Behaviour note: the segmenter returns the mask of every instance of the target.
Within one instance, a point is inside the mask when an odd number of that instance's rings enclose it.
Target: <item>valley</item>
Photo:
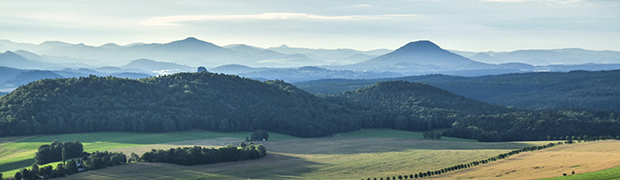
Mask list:
[[[421,139],[421,133],[386,129],[368,129],[357,132],[343,133],[333,137],[307,138],[302,139],[271,133],[270,141],[257,143],[265,145],[268,150],[268,156],[262,159],[240,162],[231,162],[207,165],[185,166],[163,163],[135,163],[76,174],[62,179],[177,179],[181,178],[198,179],[358,179],[370,177],[388,177],[428,170],[440,169],[445,167],[487,158],[516,149],[537,145],[549,144],[549,141],[509,142],[490,143],[468,142],[458,139],[425,140]],[[431,177],[433,179],[474,178],[478,179],[495,178],[500,174],[508,178],[527,179],[560,176],[562,172],[576,171],[580,174],[619,166],[611,157],[618,156],[618,141],[598,141],[559,146],[543,150],[518,154],[503,160]],[[200,145],[217,147],[227,144],[239,144],[249,132],[229,133],[220,133],[194,130],[190,131],[160,134],[91,133],[67,135],[49,135],[29,137],[2,138],[1,150],[5,152],[10,148],[32,149],[36,143],[43,144],[50,140],[69,138],[83,141],[87,151],[104,150],[128,154],[134,152],[139,154],[153,149]],[[6,177],[16,171],[3,170]],[[14,152],[2,154],[20,154]],[[525,171],[529,173],[518,173]]]
[[[329,179],[383,180],[428,179],[620,179],[620,12],[620,1],[604,0],[452,0],[294,1],[280,0],[258,1],[0,1],[0,180],[73,179],[95,180],[104,179]]]
[[[0,148],[0,169],[6,177],[16,173],[22,167],[28,167],[34,162],[32,158],[39,146],[54,141],[82,141],[86,152],[101,151],[122,152],[126,154],[147,152],[152,150],[194,146],[217,147],[240,144],[254,130],[260,128],[273,133],[269,141],[261,142],[268,150],[269,156],[257,160],[190,166],[181,166],[163,163],[142,162],[79,173],[68,178],[75,179],[105,179],[135,177],[139,179],[167,179],[172,178],[221,179],[352,179],[396,176],[428,171],[490,158],[519,149],[570,140],[618,139],[618,118],[613,111],[561,110],[529,110],[490,104],[469,98],[423,83],[394,80],[381,81],[373,85],[334,95],[314,95],[283,81],[260,81],[232,75],[202,72],[198,73],[183,73],[138,79],[93,76],[76,78],[60,78],[39,80],[22,86],[0,99],[0,133],[3,137]],[[527,179],[557,176],[559,171],[576,170],[584,173],[616,167],[617,163],[611,161],[600,166],[592,165],[614,155],[616,149],[596,148],[596,144],[616,142],[611,140],[566,145],[528,153],[540,155],[532,160],[518,161],[523,154],[515,156],[517,164],[503,166],[512,159],[501,160],[469,169],[436,175],[430,178],[487,178],[509,172],[521,172],[534,167],[522,167],[522,163],[540,164],[551,169],[519,176],[505,174],[501,176]],[[562,166],[563,160],[555,160],[551,157],[575,156],[582,159],[589,154],[595,157],[584,161],[569,160],[575,165]],[[442,138],[438,140],[427,140],[427,133]],[[593,145],[580,150],[563,148]],[[546,153],[556,148],[563,152]],[[566,74],[571,75],[590,72],[571,72]],[[591,74],[615,73],[611,71]],[[549,159],[541,163],[537,159]],[[429,76],[424,78],[446,78]]]

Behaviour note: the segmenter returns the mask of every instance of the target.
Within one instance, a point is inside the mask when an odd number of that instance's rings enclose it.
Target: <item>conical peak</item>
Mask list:
[[[421,50],[425,51],[432,50],[437,50],[441,49],[439,46],[432,42],[427,40],[423,40],[419,41],[411,42],[400,48],[397,50],[403,50],[407,51],[416,50]]]

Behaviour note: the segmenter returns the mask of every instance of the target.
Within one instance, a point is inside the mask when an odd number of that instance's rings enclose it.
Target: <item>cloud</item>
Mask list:
[[[482,2],[496,2],[509,3],[524,2],[531,1],[529,0],[482,0]]]
[[[415,17],[415,14],[398,14],[376,15],[358,15],[336,16],[329,16],[317,15],[302,13],[261,13],[263,14],[243,15],[207,15],[185,16],[168,16],[155,18],[148,21],[141,23],[147,25],[175,25],[180,22],[188,21],[229,20],[297,20],[320,21],[337,21],[360,20],[373,20],[394,18],[405,17]]]
[[[512,3],[531,2],[538,2],[547,3],[562,4],[566,4],[582,2],[582,0],[480,0],[483,2],[493,2],[508,3]]]
[[[353,7],[370,7],[373,5],[367,4],[356,4],[358,5],[353,5]]]

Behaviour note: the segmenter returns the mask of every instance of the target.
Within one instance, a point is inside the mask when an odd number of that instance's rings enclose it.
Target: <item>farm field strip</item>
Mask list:
[[[434,177],[434,179],[530,179],[554,177],[562,176],[563,173],[571,174],[574,171],[579,174],[603,170],[620,166],[620,141],[602,141],[581,143],[570,145],[565,145],[538,151],[518,154],[499,161],[462,170]]]

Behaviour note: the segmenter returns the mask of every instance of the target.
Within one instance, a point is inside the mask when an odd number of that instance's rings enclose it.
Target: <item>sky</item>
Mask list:
[[[26,0],[0,0],[0,39],[37,44],[50,40],[78,43],[96,46],[108,43],[123,45],[137,42],[152,43],[165,43],[190,37],[194,37],[222,46],[233,44],[246,44],[261,47],[273,47],[285,44],[292,47],[323,48],[329,49],[348,48],[361,50],[382,49],[395,49],[409,42],[420,40],[429,40],[446,49],[469,51],[510,51],[524,49],[543,49],[580,48],[594,50],[620,50],[620,1],[614,0],[389,0],[315,0],[311,1],[289,0],[219,0],[215,1],[181,0],[169,1],[155,0]]]

